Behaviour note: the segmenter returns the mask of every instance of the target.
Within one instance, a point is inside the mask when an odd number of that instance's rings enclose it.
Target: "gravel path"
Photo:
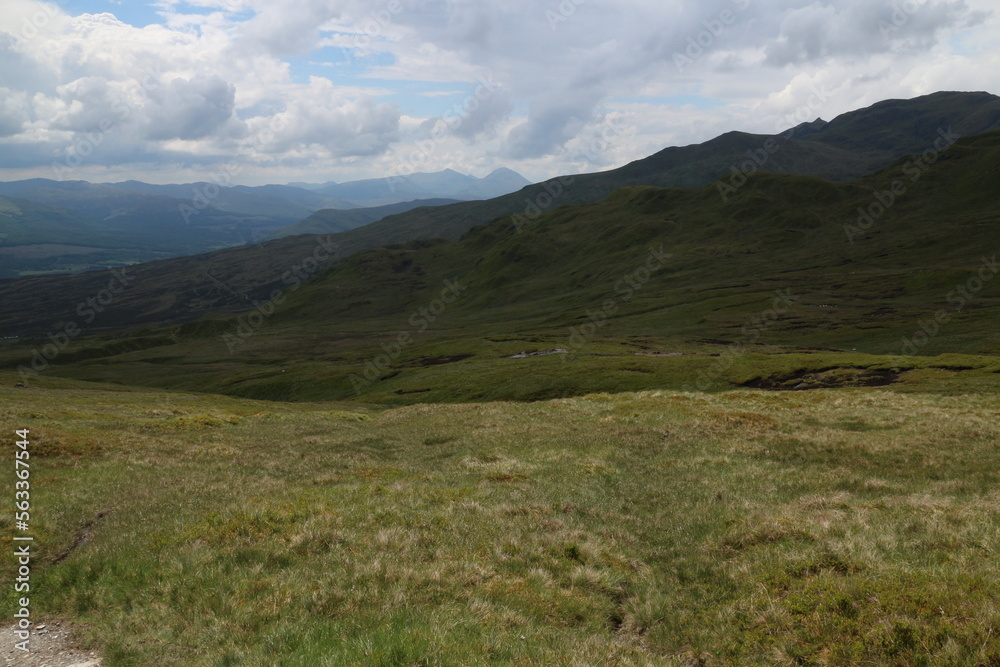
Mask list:
[[[96,653],[80,650],[73,639],[70,624],[59,621],[37,625],[33,628],[30,641],[30,650],[28,654],[14,647],[19,640],[15,634],[13,625],[9,625],[0,630],[0,652],[4,667],[93,667],[100,667],[102,663]]]

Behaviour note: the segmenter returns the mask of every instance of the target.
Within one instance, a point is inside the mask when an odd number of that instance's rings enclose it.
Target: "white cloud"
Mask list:
[[[210,136],[218,136],[220,132],[226,131],[241,134],[242,124],[235,119],[235,86],[215,76],[199,74],[190,79],[176,78],[166,82],[149,91],[149,103],[144,107],[149,119],[147,137],[153,140],[181,139],[186,140],[200,139]]]
[[[889,97],[909,97],[942,89],[1000,91],[1000,29],[992,0],[666,0],[505,0],[296,0],[159,0],[160,24],[135,29],[106,12],[70,16],[59,5],[28,0],[7,0],[0,18],[0,153],[0,177],[43,173],[54,160],[71,154],[87,133],[115,121],[79,169],[79,177],[111,170],[149,174],[164,163],[160,181],[177,180],[235,159],[250,159],[243,177],[257,181],[343,179],[380,176],[433,137],[434,148],[421,158],[422,169],[486,170],[507,165],[534,179],[586,169],[607,168],[646,156],[666,146],[704,141],[731,129],[768,133],[806,113],[826,118]],[[453,104],[465,104],[481,78],[494,79],[502,88],[460,113],[461,123],[445,123]],[[613,140],[606,140],[607,118],[619,119]],[[72,7],[106,4],[81,0]],[[679,68],[677,54],[691,60]],[[431,109],[419,117],[411,108]]]

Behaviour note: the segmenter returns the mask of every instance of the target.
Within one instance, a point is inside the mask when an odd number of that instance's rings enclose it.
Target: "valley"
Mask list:
[[[68,275],[28,275],[0,282],[0,417],[30,441],[33,546],[32,615],[72,626],[76,650],[98,652],[106,665],[445,665],[458,664],[759,665],[993,665],[999,660],[998,597],[1000,354],[1000,98],[982,93],[940,93],[911,100],[892,100],[776,135],[726,134],[703,144],[672,148],[610,171],[560,177],[477,202],[434,197],[345,209],[319,208],[281,226],[258,221],[253,242],[147,261],[119,250],[122,266]],[[88,251],[70,213],[10,196],[4,202],[19,244],[0,246],[2,260],[71,260]],[[349,188],[302,182],[300,203],[347,195]],[[224,230],[222,201],[203,211],[204,241]],[[385,183],[358,181],[352,195],[376,202]],[[170,192],[131,182],[128,197],[166,197]],[[15,518],[0,515],[0,539],[17,533]],[[472,186],[453,172],[451,195]],[[9,558],[0,564],[5,582],[18,572]],[[5,586],[6,606],[20,602]]]

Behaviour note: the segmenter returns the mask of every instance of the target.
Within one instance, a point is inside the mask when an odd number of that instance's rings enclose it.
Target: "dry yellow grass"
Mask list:
[[[75,618],[110,665],[463,665],[467,664],[622,665],[869,664],[987,665],[1000,663],[998,566],[1000,399],[992,395],[934,396],[864,389],[789,393],[737,392],[709,395],[657,391],[518,404],[419,405],[389,410],[346,404],[272,404],[210,396],[102,390],[54,379],[48,387],[0,390],[3,422],[38,435],[32,446],[49,455],[33,461],[39,548],[35,600],[46,615]],[[56,565],[90,521],[89,540]],[[12,520],[3,517],[0,536],[9,541]]]

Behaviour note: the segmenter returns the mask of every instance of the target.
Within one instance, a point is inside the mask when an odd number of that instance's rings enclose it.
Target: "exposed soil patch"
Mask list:
[[[65,560],[75,551],[81,547],[89,540],[92,527],[101,519],[105,516],[105,512],[100,512],[90,521],[83,526],[74,544],[54,559],[53,564],[59,563]]]
[[[417,389],[398,389],[393,392],[398,395],[412,394],[421,393],[426,393],[432,390],[429,388],[419,388]]]
[[[545,356],[557,354],[567,354],[568,350],[560,348],[556,349],[544,351],[531,351],[533,352],[524,351],[517,354],[506,357],[504,358],[513,359],[519,359],[537,356]]]
[[[5,667],[17,666],[22,667],[101,667],[102,663],[96,653],[81,650],[74,640],[69,625],[60,621],[40,622],[32,628],[28,653],[16,648],[16,644],[22,640],[15,635],[15,626],[8,626],[0,629],[0,653],[3,657]]]
[[[744,387],[777,391],[799,391],[815,389],[850,387],[870,387],[887,386],[898,382],[902,374],[900,371],[883,369],[847,368],[837,367],[828,369],[814,370],[801,369],[791,373],[782,375],[774,375],[764,378],[755,378],[740,385]]]
[[[930,368],[951,371],[956,372],[960,372],[972,370],[976,370],[976,367],[969,366],[955,365],[931,365]]]

